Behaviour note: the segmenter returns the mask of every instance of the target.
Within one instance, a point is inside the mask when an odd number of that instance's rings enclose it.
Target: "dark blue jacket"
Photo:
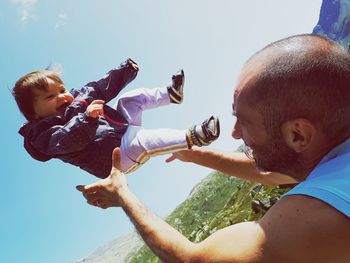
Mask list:
[[[70,163],[100,178],[104,178],[108,176],[112,166],[112,153],[114,148],[120,146],[121,139],[127,128],[127,122],[121,113],[106,105],[104,107],[104,115],[97,118],[88,117],[85,113],[88,104],[97,99],[104,100],[106,103],[116,97],[123,88],[136,77],[137,71],[127,61],[123,63],[119,67],[108,72],[107,75],[98,81],[90,82],[80,89],[75,89],[71,91],[75,99],[66,110],[63,116],[52,116],[28,122],[22,126],[19,132],[24,138],[24,146],[28,153],[35,159],[43,162],[55,158],[61,159],[62,161]]]

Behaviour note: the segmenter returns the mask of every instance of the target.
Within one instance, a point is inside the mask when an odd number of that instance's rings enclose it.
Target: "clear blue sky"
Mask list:
[[[151,87],[166,84],[174,72],[181,67],[185,69],[186,78],[184,105],[173,105],[144,113],[144,127],[149,128],[166,127],[180,129],[201,121],[212,114],[219,115],[222,126],[222,136],[210,147],[226,151],[233,151],[241,143],[233,141],[230,135],[234,120],[231,114],[232,92],[239,70],[246,59],[256,51],[270,42],[289,35],[310,32],[318,20],[321,0],[257,0],[243,1],[221,0],[138,1],[104,0],[68,0],[54,1],[32,0],[1,0],[0,5],[0,107],[2,113],[0,159],[1,168],[0,215],[0,262],[53,263],[71,262],[87,255],[98,247],[119,236],[131,231],[132,225],[120,209],[101,210],[87,205],[74,186],[97,181],[94,177],[79,169],[56,160],[43,163],[33,160],[22,147],[22,139],[17,132],[20,126],[25,120],[19,112],[9,91],[17,79],[24,74],[34,70],[45,68],[51,62],[60,63],[64,69],[64,80],[68,88],[78,87],[91,80],[97,79],[126,58],[131,57],[139,63],[140,71],[137,79],[128,86],[127,90],[142,86]],[[166,216],[188,195],[192,187],[211,170],[178,162],[164,164],[164,157],[156,157],[129,177],[129,185],[139,198],[159,216]]]

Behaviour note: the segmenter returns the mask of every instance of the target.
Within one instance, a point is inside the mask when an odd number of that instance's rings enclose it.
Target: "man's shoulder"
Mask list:
[[[292,195],[284,197],[272,207],[259,223],[264,230],[266,237],[266,246],[272,249],[273,253],[277,253],[281,258],[286,257],[290,258],[293,257],[296,262],[347,262],[342,259],[350,259],[350,251],[346,248],[350,242],[350,222],[349,218],[328,204],[318,199],[304,195]]]
[[[288,226],[293,226],[294,230],[307,230],[303,235],[307,236],[307,232],[315,230],[319,231],[321,229],[324,231],[332,225],[332,230],[333,234],[339,228],[346,227],[349,233],[349,242],[350,240],[350,221],[348,217],[330,205],[323,201],[314,197],[300,194],[301,195],[295,195],[285,196],[268,211],[261,221],[263,224],[267,224],[272,221],[276,227],[281,227],[286,230],[288,230]]]
[[[238,223],[218,231],[196,246],[193,257],[198,260],[193,262],[244,262],[269,263],[273,262],[294,263],[308,263],[312,262],[323,263],[344,263],[349,262],[350,256],[350,251],[348,248],[350,241],[350,220],[344,215],[325,203],[317,199],[311,197],[300,195],[294,195],[292,196],[284,197],[271,208],[262,219],[256,222],[248,222]]]

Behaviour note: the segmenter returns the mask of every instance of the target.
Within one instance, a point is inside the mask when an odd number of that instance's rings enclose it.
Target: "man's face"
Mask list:
[[[70,105],[73,100],[73,96],[66,90],[63,84],[54,81],[48,78],[48,88],[45,90],[33,90],[34,95],[34,99],[33,106],[35,115],[35,119],[56,115],[62,115],[67,107]]]
[[[248,104],[247,97],[248,93],[243,86],[238,85],[243,82],[239,82],[234,95],[233,114],[236,118],[236,122],[233,128],[232,137],[236,139],[242,139],[246,146],[250,148],[248,156],[254,159],[259,170],[264,171],[270,171],[283,173],[292,175],[296,172],[293,170],[299,166],[299,155],[290,148],[286,144],[279,127],[270,127],[267,129],[264,124],[262,114]]]

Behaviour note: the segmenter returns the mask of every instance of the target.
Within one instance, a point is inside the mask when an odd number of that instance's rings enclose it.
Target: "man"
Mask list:
[[[237,118],[232,134],[235,139],[243,139],[246,145],[250,147],[258,169],[288,174],[297,181],[301,182],[272,207],[260,221],[235,224],[218,231],[200,243],[196,244],[189,241],[173,228],[150,212],[128,189],[125,176],[118,170],[119,162],[119,150],[114,150],[114,165],[109,178],[88,186],[78,186],[90,204],[104,208],[115,206],[121,206],[133,222],[143,239],[158,257],[165,262],[233,262],[246,263],[250,262],[295,263],[343,263],[350,262],[350,138],[350,57],[344,49],[334,42],[318,36],[308,35],[299,35],[280,40],[269,45],[249,59],[241,73],[234,94],[233,111]],[[227,167],[227,158],[219,154],[191,151],[171,157],[206,165],[211,162],[222,163]],[[277,176],[273,183],[278,185],[278,178],[285,184],[285,177]],[[252,164],[246,162],[246,168],[251,170]],[[232,167],[237,163],[232,158]]]

